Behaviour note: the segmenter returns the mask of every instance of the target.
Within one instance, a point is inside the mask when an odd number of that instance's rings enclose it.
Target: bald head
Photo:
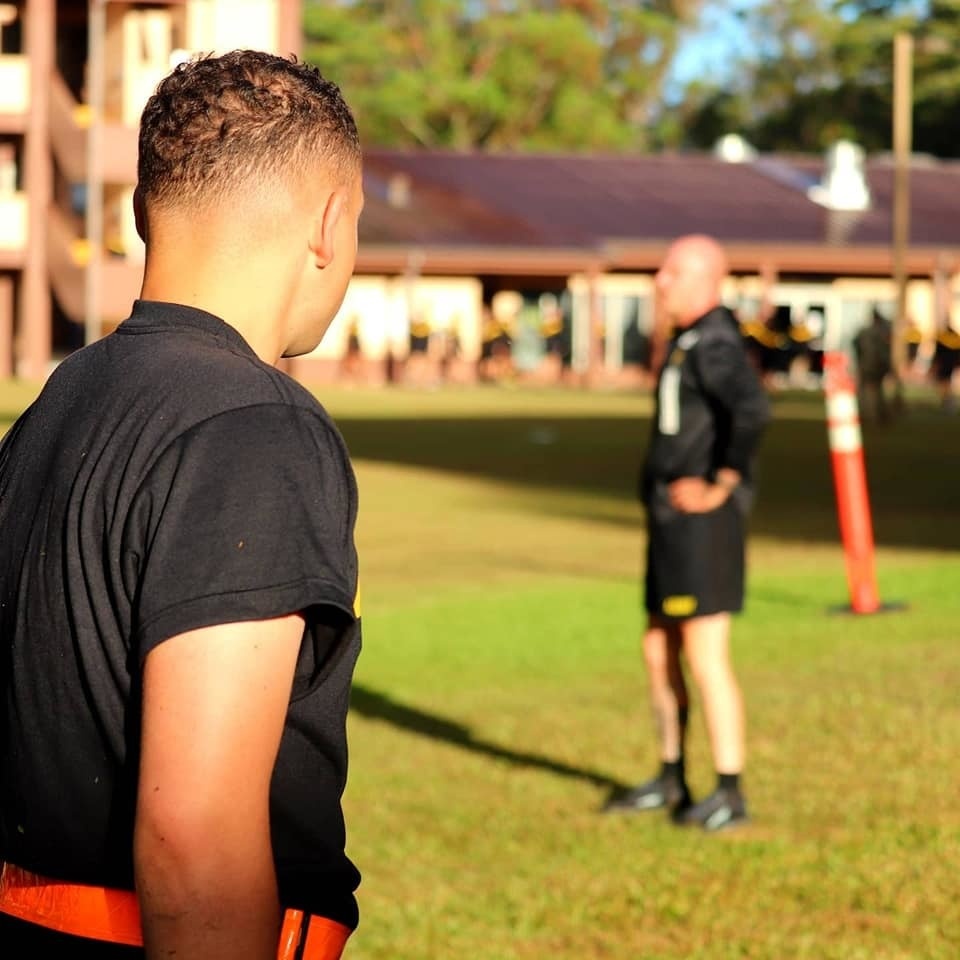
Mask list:
[[[656,287],[664,309],[672,322],[679,327],[687,327],[721,302],[721,287],[728,270],[726,257],[722,248],[713,238],[705,235],[688,235],[678,239],[671,244],[656,277]]]

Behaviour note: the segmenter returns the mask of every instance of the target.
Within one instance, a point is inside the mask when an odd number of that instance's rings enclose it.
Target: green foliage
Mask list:
[[[915,92],[914,149],[940,156],[957,156],[960,147],[952,133],[960,100],[960,4],[955,0],[918,5],[907,0],[769,0],[751,7],[744,17],[752,39],[752,52],[738,66],[738,80],[733,89],[716,86],[688,90],[687,143],[708,147],[720,132],[740,132],[762,150],[818,152],[841,137],[855,140],[871,152],[891,149],[893,85],[893,38],[898,31],[909,31],[915,38]]]
[[[915,142],[918,149],[940,156],[959,156],[960,148],[955,133],[960,104],[960,0],[937,0],[931,2],[928,16],[919,24],[915,46]]]
[[[373,145],[495,150],[641,150],[681,146],[708,148],[724,133],[739,132],[763,150],[818,152],[841,137],[855,140],[871,151],[889,150],[891,142],[893,36],[906,29],[916,37],[914,148],[940,156],[960,156],[960,144],[952,134],[960,104],[960,0],[814,0],[761,0],[744,6],[737,0],[472,0],[305,0],[306,57],[339,82],[356,110],[364,142]],[[737,14],[749,37],[749,51],[719,77],[701,77],[668,98],[666,83],[684,30],[695,26],[707,8]]]
[[[556,0],[552,3],[443,0],[307,0],[304,11],[306,58],[339,82],[357,114],[364,142],[380,145],[499,150],[528,149],[618,149],[644,146],[661,97],[664,79],[675,52],[679,27],[695,12],[694,0],[661,0],[642,5],[629,0]]]
[[[40,391],[40,384],[16,380],[0,380],[0,439],[4,435],[9,427],[25,408],[33,401]]]

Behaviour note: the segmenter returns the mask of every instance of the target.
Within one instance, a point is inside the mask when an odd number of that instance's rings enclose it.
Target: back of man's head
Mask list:
[[[139,134],[138,192],[147,213],[177,208],[190,210],[241,198],[248,190],[262,190],[265,184],[276,183],[296,191],[314,177],[325,175],[332,184],[348,183],[360,170],[360,144],[354,119],[337,86],[323,77],[315,67],[264,52],[240,50],[217,56],[204,57],[181,64],[163,80],[143,111]]]

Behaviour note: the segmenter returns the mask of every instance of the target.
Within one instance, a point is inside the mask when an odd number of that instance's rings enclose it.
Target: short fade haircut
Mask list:
[[[180,64],[161,82],[143,110],[139,132],[138,187],[146,205],[169,206],[210,200],[236,193],[237,189],[273,176],[292,184],[297,177],[308,177],[318,166],[325,165],[335,180],[346,183],[360,170],[360,145],[354,118],[337,85],[322,77],[319,70],[292,57],[288,59],[261,51],[238,50],[219,56],[206,55]]]

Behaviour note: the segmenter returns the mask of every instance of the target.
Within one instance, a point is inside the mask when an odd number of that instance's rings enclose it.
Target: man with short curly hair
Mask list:
[[[346,778],[345,714],[360,633],[354,526],[358,499],[351,465],[338,429],[312,395],[274,367],[280,357],[304,354],[318,345],[341,303],[355,263],[362,195],[360,147],[354,120],[337,87],[305,64],[252,50],[182,63],[161,84],[143,111],[135,207],[147,254],[141,296],[115,333],[66,359],[0,446],[0,951],[6,960],[30,957],[269,960],[286,948],[300,957],[334,960],[357,921],[358,873],[346,854],[341,798]]]

